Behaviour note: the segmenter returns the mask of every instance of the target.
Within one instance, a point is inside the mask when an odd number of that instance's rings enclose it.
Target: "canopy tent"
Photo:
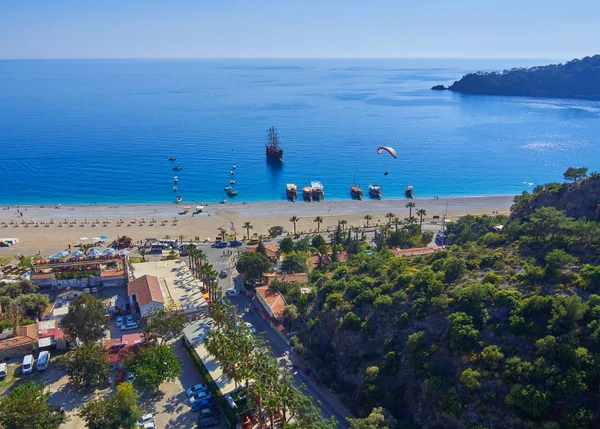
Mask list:
[[[99,241],[103,239],[100,237],[93,237],[92,240],[97,241]]]
[[[102,252],[96,249],[91,249],[86,253],[90,256],[101,256],[102,254]]]
[[[108,248],[103,251],[104,256],[105,255],[113,255],[117,252],[115,250],[111,248]]]
[[[85,237],[80,237],[79,240],[81,241],[85,241],[90,239],[86,237]]]
[[[76,251],[72,252],[72,257],[78,258],[83,256],[84,255],[83,252],[79,251]]]
[[[49,256],[48,258],[51,259],[56,259],[65,257],[69,255],[69,252],[67,251],[61,251]]]
[[[98,237],[103,240],[108,239],[108,237],[104,235],[102,235]]]

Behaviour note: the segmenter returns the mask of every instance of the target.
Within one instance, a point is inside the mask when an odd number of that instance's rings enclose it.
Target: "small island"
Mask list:
[[[515,68],[501,72],[480,72],[467,74],[447,88],[442,85],[435,85],[431,90],[446,90],[468,94],[521,96],[538,97],[600,99],[600,54],[580,59],[575,59],[564,64],[557,64],[527,68]]]

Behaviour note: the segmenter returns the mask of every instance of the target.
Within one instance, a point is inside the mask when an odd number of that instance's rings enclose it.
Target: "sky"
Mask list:
[[[569,59],[598,53],[600,1],[594,0],[250,0],[0,0],[0,59],[112,58],[546,58]]]

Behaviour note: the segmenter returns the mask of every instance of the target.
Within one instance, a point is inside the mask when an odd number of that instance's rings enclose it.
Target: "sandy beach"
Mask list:
[[[107,205],[53,206],[12,206],[0,209],[0,238],[19,238],[19,245],[0,249],[0,254],[18,254],[45,253],[80,243],[80,237],[92,238],[103,235],[112,240],[118,236],[127,235],[137,241],[148,238],[177,237],[183,236],[184,240],[215,238],[220,227],[242,239],[246,234],[243,224],[248,221],[253,225],[252,234],[266,235],[270,226],[281,225],[288,231],[293,231],[293,226],[289,219],[293,216],[298,216],[297,231],[307,232],[316,230],[315,216],[323,217],[322,231],[333,227],[343,218],[351,226],[365,226],[364,216],[368,214],[373,217],[369,224],[386,222],[385,214],[391,212],[401,218],[408,217],[409,210],[405,207],[410,200],[367,200],[359,201],[285,202],[206,204],[201,214],[194,213],[195,203],[186,214],[181,205],[167,204]],[[432,229],[441,224],[441,218],[447,213],[446,219],[453,220],[467,214],[508,213],[513,199],[511,195],[482,197],[423,199],[414,199],[413,217],[417,208],[428,211],[423,223]]]

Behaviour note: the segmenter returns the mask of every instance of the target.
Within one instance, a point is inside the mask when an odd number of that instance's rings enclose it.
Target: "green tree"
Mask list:
[[[281,264],[281,271],[285,273],[300,273],[305,272],[307,268],[306,261],[306,257],[300,253],[296,252],[288,255],[284,258]]]
[[[410,202],[406,204],[406,208],[409,208],[409,220],[412,216],[412,209],[416,207],[416,204],[414,202]]]
[[[89,386],[97,386],[105,383],[109,376],[110,370],[104,346],[96,342],[85,342],[74,348],[68,355],[67,367],[66,371],[69,378],[73,384],[78,387]]]
[[[280,251],[285,254],[290,253],[294,250],[294,243],[292,239],[288,237],[285,237],[280,241],[279,246]]]
[[[388,224],[387,225],[389,229],[390,227],[392,222],[395,217],[396,216],[392,213],[390,212],[385,215],[385,216],[388,220]]]
[[[116,404],[113,398],[102,398],[100,399],[95,399],[84,403],[78,413],[89,429],[112,429],[120,427],[119,416],[118,416]]]
[[[295,235],[297,234],[296,229],[297,221],[298,223],[299,219],[297,216],[292,216],[289,221],[293,223],[294,236]]]
[[[176,355],[175,355],[171,346],[163,345],[149,345],[151,346],[141,347],[134,353],[127,358],[127,364],[134,374],[136,384],[156,390],[162,382],[175,380],[182,373],[182,364]]]
[[[479,344],[478,334],[479,332],[473,327],[472,317],[463,312],[457,312],[450,315],[449,318],[451,322],[450,329],[450,346],[454,351],[461,352],[470,352],[475,346]]]
[[[285,306],[283,310],[283,314],[284,318],[290,322],[293,322],[298,319],[299,315],[297,307],[293,304],[290,304]]]
[[[187,319],[183,313],[179,312],[174,312],[167,308],[153,310],[142,317],[142,321],[145,326],[144,333],[145,337],[152,340],[158,339],[161,345],[178,337],[181,333],[185,324],[187,323]]]
[[[398,423],[394,417],[382,407],[377,407],[372,409],[371,413],[366,417],[361,419],[357,418],[346,418],[349,424],[351,429],[393,429],[398,427]]]
[[[488,368],[493,370],[497,369],[500,363],[504,359],[504,355],[501,351],[500,347],[495,345],[491,345],[484,348],[479,357],[479,359],[482,363],[484,365]]]
[[[236,265],[237,271],[241,273],[249,284],[254,285],[262,281],[263,275],[271,270],[271,263],[265,255],[261,253],[254,253],[246,252],[241,254]]]
[[[586,167],[570,167],[564,172],[563,176],[565,180],[571,180],[574,182],[579,179],[587,176],[588,168]]]
[[[530,224],[537,241],[539,237],[545,238],[549,234],[551,234],[551,239],[553,240],[557,232],[566,224],[568,220],[563,211],[560,211],[553,207],[549,206],[538,208],[530,217]]]
[[[131,429],[135,428],[137,423],[142,417],[142,411],[138,404],[139,402],[139,395],[131,383],[122,383],[117,386],[117,391],[113,399],[116,404],[116,410],[118,418],[118,421],[122,428],[127,429]]]
[[[319,234],[316,234],[312,239],[311,244],[313,248],[317,249],[322,246],[327,244],[324,238],[324,237]]]
[[[105,313],[105,307],[103,303],[90,294],[84,293],[75,298],[70,304],[68,312],[61,321],[61,325],[68,337],[72,339],[77,338],[83,342],[96,341],[104,337],[105,333],[109,326],[109,321]]]
[[[363,218],[366,222],[366,228],[370,227],[369,226],[369,222],[372,220],[372,216],[368,214],[363,217]]]
[[[505,396],[505,402],[509,405],[515,406],[528,416],[535,418],[542,418],[547,415],[550,405],[550,399],[547,394],[539,390],[534,385],[528,385],[524,386],[520,384],[513,384],[510,390],[510,393]]]
[[[0,427],[4,429],[21,429],[25,428],[46,429],[53,429],[57,428],[66,421],[65,413],[57,412],[48,404],[51,395],[42,382],[38,384],[32,381],[17,385],[10,393],[0,397]]]
[[[256,249],[256,253],[260,253],[266,256],[266,250],[263,242],[260,240],[258,244]]]
[[[321,232],[320,231],[320,226],[323,222],[323,218],[321,216],[317,216],[316,218],[315,216],[314,222],[318,223],[317,224],[317,233]]]
[[[253,224],[252,226],[251,222],[245,222],[243,226],[246,230],[247,234],[246,236],[249,241],[250,238],[250,230],[253,229]]]
[[[480,385],[479,378],[481,374],[477,371],[470,368],[466,368],[462,373],[460,379],[462,385],[469,390],[474,390],[479,389]]]
[[[424,209],[418,209],[416,212],[416,213],[419,217],[419,231],[422,231],[422,227],[423,219],[427,214],[426,210]]]

